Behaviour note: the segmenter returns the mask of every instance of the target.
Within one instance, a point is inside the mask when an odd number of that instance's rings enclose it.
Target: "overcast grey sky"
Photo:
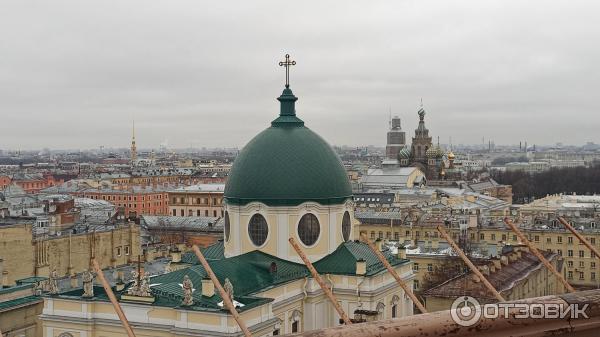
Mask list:
[[[408,138],[414,131],[418,119],[416,111],[422,96],[427,113],[426,121],[432,135],[446,142],[451,135],[454,143],[479,143],[483,136],[500,144],[517,144],[522,138],[530,144],[599,142],[600,32],[600,3],[592,1],[200,1],[150,0],[126,1],[46,1],[4,0],[0,2],[0,149],[127,147],[134,118],[139,148],[156,148],[167,138],[171,147],[202,146],[242,146],[268,125],[278,112],[277,96],[281,93],[285,75],[278,63],[288,51],[297,62],[291,74],[292,89],[299,98],[296,111],[306,124],[334,145],[384,145],[389,111],[400,116]]]

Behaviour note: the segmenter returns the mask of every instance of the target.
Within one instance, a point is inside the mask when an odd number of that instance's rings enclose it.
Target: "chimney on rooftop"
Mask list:
[[[211,279],[209,278],[203,278],[201,284],[202,292],[202,296],[210,297],[214,296],[215,292],[215,288],[213,283]]]
[[[506,267],[509,263],[509,260],[507,256],[504,255],[500,257],[500,260],[501,264],[505,265]]]
[[[399,246],[397,252],[397,257],[400,259],[406,259],[406,248],[403,246]]]
[[[502,268],[502,264],[500,259],[499,258],[497,259],[493,259],[492,261],[496,270],[500,270]]]
[[[356,272],[355,270],[356,275],[365,275],[366,273],[366,261],[363,259],[361,258],[356,261]]]
[[[377,246],[378,251],[382,251],[383,249],[383,240],[379,238],[375,241],[376,248]]]

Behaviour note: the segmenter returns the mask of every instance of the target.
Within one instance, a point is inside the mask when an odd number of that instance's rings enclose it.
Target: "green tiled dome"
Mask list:
[[[237,157],[230,172],[224,192],[224,196],[229,204],[243,205],[253,201],[259,201],[269,205],[297,205],[307,201],[315,201],[322,204],[339,204],[352,197],[351,187],[345,170],[338,156],[324,139],[308,128],[304,126],[304,122],[295,116],[295,103],[297,99],[289,88],[286,88],[278,99],[281,103],[281,112],[279,117],[273,121],[271,126],[254,137],[242,150]]]
[[[411,155],[410,151],[407,147],[403,147],[399,152],[398,154],[398,158],[401,159],[410,159],[410,155]]]

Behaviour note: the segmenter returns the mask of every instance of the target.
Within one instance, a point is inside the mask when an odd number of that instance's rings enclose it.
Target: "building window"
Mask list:
[[[562,256],[563,254],[562,250],[560,249],[557,250],[558,255]]]
[[[272,336],[273,334],[273,336],[280,335],[280,329],[275,329],[273,332]]]
[[[130,255],[130,247],[128,246],[124,246],[125,255]]]
[[[569,268],[572,268],[573,266],[573,261],[567,261],[567,264]]]
[[[428,272],[432,272],[433,270],[433,266],[432,264],[428,264],[427,267]]]
[[[262,246],[265,242],[267,238],[268,234],[268,225],[264,217],[260,214],[254,214],[250,220],[248,226],[248,232],[251,240],[254,245],[258,246]]]
[[[400,237],[400,236],[399,232],[394,232],[394,239],[395,241],[399,241]]]
[[[596,278],[596,273],[595,272],[591,272],[591,274],[590,275],[592,280],[595,280]]]
[[[502,241],[506,241],[507,239],[507,238],[506,234],[502,234]]]
[[[117,252],[117,256],[121,256],[121,247],[117,247],[116,250]]]
[[[579,250],[579,256],[580,258],[584,258],[584,256],[585,252],[583,250]]]
[[[579,267],[583,268],[584,266],[584,261],[579,261]]]
[[[351,222],[350,215],[348,211],[346,211],[343,216],[342,223],[342,233],[343,239],[345,242],[349,240],[351,231]]]
[[[414,263],[413,266],[413,271],[419,271],[419,265],[418,263]]]
[[[485,240],[485,235],[486,234],[482,233],[480,235],[480,240]]]
[[[199,218],[201,215],[201,211],[199,210],[197,210],[196,214]]]
[[[298,321],[293,321],[295,322],[292,322],[291,332],[294,333],[298,332],[299,331],[298,329],[299,325]]]
[[[213,217],[217,217],[217,211],[215,210],[213,210]]]
[[[568,243],[571,244],[573,243],[573,237],[568,237]]]
[[[495,234],[491,234],[491,240],[496,240],[496,235]]]
[[[569,279],[573,279],[573,273],[572,271],[568,271],[567,274],[567,278]]]
[[[558,236],[557,239],[557,241],[558,243],[562,243],[562,236]]]
[[[184,214],[184,209],[181,209],[180,212],[180,216],[184,216],[185,212]]]
[[[536,242],[539,242],[540,240],[540,238],[537,234],[534,238],[535,243]]]
[[[568,250],[568,257],[573,257],[573,250]]]
[[[318,238],[320,234],[320,225],[318,220],[316,216],[310,213],[306,213],[308,214],[303,215],[298,225],[298,235],[300,239],[304,245],[309,246],[314,245]]]
[[[584,280],[584,272],[579,272],[579,278],[580,280]]]
[[[378,232],[378,237],[379,239],[383,239],[383,232],[381,231]]]
[[[397,318],[397,306],[400,300],[400,299],[397,295],[393,296],[391,303],[391,317],[393,318]]]
[[[417,290],[419,287],[419,282],[418,280],[414,280],[413,287],[414,290]]]
[[[376,239],[375,238],[375,232],[373,231],[371,231],[370,235],[372,240]]]
[[[226,210],[224,218],[224,229],[225,241],[229,241],[230,233],[230,221],[228,212]]]
[[[551,237],[548,237],[547,239],[547,243],[551,243]]]
[[[173,209],[172,211],[172,215],[174,216],[178,215],[176,213],[176,209]]]

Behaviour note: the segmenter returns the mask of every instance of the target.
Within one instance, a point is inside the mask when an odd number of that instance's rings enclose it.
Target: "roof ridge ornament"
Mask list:
[[[285,67],[286,71],[286,82],[285,87],[288,88],[289,88],[289,71],[291,66],[296,65],[296,61],[292,60],[290,60],[290,56],[291,55],[287,54],[285,56],[285,61],[283,61],[279,62],[279,66],[281,66]]]

